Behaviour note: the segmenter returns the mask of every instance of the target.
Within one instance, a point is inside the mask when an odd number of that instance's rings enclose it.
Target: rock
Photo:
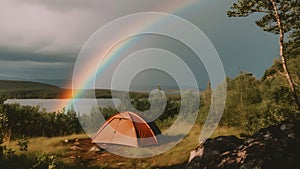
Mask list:
[[[88,151],[91,152],[100,152],[101,150],[98,146],[94,146]]]
[[[77,146],[71,146],[70,149],[73,150],[81,150],[83,149]]]
[[[243,142],[241,140],[234,136],[230,136],[226,137],[223,136],[212,139],[208,139],[201,145],[195,150],[194,154],[201,154],[192,159],[192,156],[190,157],[191,161],[189,164],[188,168],[190,169],[191,167],[189,166],[193,166],[192,168],[201,168],[204,164],[215,165],[215,163],[219,163],[221,162],[219,158],[218,157],[223,154],[227,154]]]
[[[282,130],[286,130],[287,128],[286,124],[284,124],[280,126],[281,131]]]
[[[284,122],[280,125],[276,125],[265,128],[243,140],[237,138],[232,136],[226,137],[220,137],[212,139],[207,139],[202,148],[202,155],[195,156],[186,167],[188,169],[203,169],[201,168],[210,169],[254,169],[252,168],[261,169],[272,169],[277,168],[296,169],[300,168],[300,120],[295,122]]]
[[[68,158],[74,159],[78,158],[77,157],[73,155]]]
[[[80,143],[81,142],[77,141],[73,144],[76,145],[80,145]]]
[[[196,149],[191,151],[190,153],[189,162],[195,157],[197,156],[198,157],[202,157],[204,150],[204,148],[202,144],[200,144]]]

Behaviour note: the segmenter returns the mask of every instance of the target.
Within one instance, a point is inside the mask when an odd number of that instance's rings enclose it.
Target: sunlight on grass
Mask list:
[[[114,155],[104,161],[99,161],[96,157],[90,165],[100,167],[107,166],[110,168],[156,168],[172,166],[177,165],[183,165],[187,163],[189,157],[190,151],[194,149],[198,146],[199,142],[199,137],[201,130],[201,126],[195,125],[189,133],[183,140],[170,150],[162,154],[152,157],[140,159],[134,159],[126,158]],[[49,138],[45,137],[33,138],[29,139],[28,152],[32,153],[55,154],[61,156],[61,160],[69,164],[75,163],[68,157],[63,157],[68,152],[70,148],[64,144],[64,140],[84,139],[89,137],[85,134],[80,134],[78,135],[73,135],[61,137],[55,137]],[[235,128],[230,128],[220,127],[213,133],[212,137],[233,135],[238,136],[242,131]],[[8,148],[12,148],[14,150],[18,150],[19,148],[16,141],[12,141],[9,143],[5,143]],[[82,156],[86,155],[86,151],[84,154],[81,154]],[[20,151],[16,152],[20,154]]]
[[[62,144],[64,140],[67,140],[88,138],[89,137],[85,134],[74,134],[74,135],[58,137],[44,137],[30,138],[29,141],[28,148],[28,152],[36,152],[48,154],[60,154],[66,151],[69,148]],[[10,148],[16,151],[16,153],[20,153],[18,144],[18,141],[14,140],[15,141],[5,142],[4,145],[5,145],[9,148]]]
[[[212,135],[211,138],[214,138],[220,136],[228,136],[233,135],[239,138],[240,138],[240,134],[244,132],[245,131],[232,127],[218,127]]]
[[[194,149],[198,146],[199,142],[199,136],[201,131],[201,127],[199,125],[195,125],[187,136],[179,143],[174,147],[168,151],[162,154],[153,157],[141,159],[128,159],[120,157],[111,158],[104,162],[110,165],[108,166],[114,168],[119,168],[121,167],[115,164],[119,163],[121,164],[124,163],[124,168],[139,168],[143,167],[156,168],[166,167],[170,166],[179,165],[181,164],[181,166],[186,164],[189,158],[190,151]],[[215,137],[223,135],[233,135],[238,136],[242,132],[239,130],[234,128],[230,128],[220,127],[221,128],[217,128],[212,137]],[[102,165],[101,161],[100,163],[94,165],[97,166]],[[159,149],[160,146],[156,147],[155,148]],[[163,146],[165,145],[160,145]]]

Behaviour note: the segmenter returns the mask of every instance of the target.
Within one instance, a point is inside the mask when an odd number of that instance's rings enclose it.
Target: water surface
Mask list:
[[[47,112],[52,112],[63,111],[64,108],[69,109],[72,107],[72,100],[70,99],[9,99],[4,103],[9,103],[9,104],[13,103],[17,103],[21,105],[38,106],[40,107],[40,110],[44,110]],[[75,103],[80,105],[75,106],[81,109],[79,111],[82,113],[89,112],[91,108],[90,103],[93,100],[91,99],[78,99]],[[103,107],[109,107],[107,106],[115,107],[113,100],[114,99],[96,99],[97,101],[98,106]],[[115,100],[116,103],[119,103],[119,100]]]

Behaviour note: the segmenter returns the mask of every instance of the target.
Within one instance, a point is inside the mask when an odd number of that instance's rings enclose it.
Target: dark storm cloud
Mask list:
[[[102,26],[116,18],[133,13],[138,12],[161,10],[169,10],[166,8],[176,4],[187,3],[180,0],[169,0],[162,2],[160,0],[146,1],[145,2],[121,0],[116,1],[82,0],[29,0],[25,1],[21,0],[2,0],[0,4],[0,60],[13,61],[53,62],[74,62],[81,48],[89,37]],[[194,0],[188,0],[192,2]]]
[[[109,0],[105,1],[101,0],[64,0],[25,0],[27,1],[21,0],[17,0],[19,3],[36,5],[40,5],[53,10],[65,11],[77,9],[94,10],[100,12],[110,12],[115,11],[118,13],[122,13],[126,11],[127,9],[127,13],[129,11],[133,12],[140,11],[144,12],[148,10],[155,11],[155,10],[167,5],[170,6],[173,4],[184,3],[195,2],[198,0],[187,0],[184,2],[181,0],[163,0],[165,1],[157,0],[146,1],[134,0]]]
[[[91,9],[95,8],[96,9],[100,4],[102,7],[103,3],[104,2],[97,0],[91,0],[87,1],[79,0],[69,0],[65,1],[61,0],[26,0],[28,1],[20,0],[14,0],[17,1],[22,5],[35,5],[42,6],[49,9],[53,10],[62,11],[62,12],[70,10],[79,9]]]
[[[1,48],[0,46],[0,62],[3,61],[23,61],[40,62],[53,63],[57,62],[70,63],[74,63],[76,59],[76,57],[73,57],[78,55],[75,53],[56,53],[58,54],[53,53],[49,54],[45,53],[35,53],[29,50],[16,50],[10,49],[12,50]]]
[[[227,75],[234,77],[241,69],[252,72],[260,77],[268,66],[269,67],[277,53],[277,44],[276,37],[270,34],[266,34],[257,28],[254,21],[255,18],[227,18],[226,11],[230,8],[232,1],[206,0],[149,0],[145,1],[135,0],[25,0],[0,0],[0,76],[13,77],[24,77],[35,78],[38,71],[38,78],[45,76],[55,78],[63,78],[70,77],[77,57],[81,49],[90,36],[100,28],[111,21],[123,16],[139,12],[162,12],[174,14],[180,17],[187,19],[198,27],[208,36],[215,46],[224,64]]]

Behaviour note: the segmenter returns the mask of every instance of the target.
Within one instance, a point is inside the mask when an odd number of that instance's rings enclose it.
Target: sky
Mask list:
[[[145,12],[156,12],[169,13],[183,18],[194,24],[207,35],[217,51],[223,64],[227,76],[234,78],[241,70],[253,73],[258,78],[262,77],[265,70],[272,65],[274,59],[278,57],[278,49],[277,36],[263,31],[255,25],[255,20],[260,16],[256,15],[245,18],[228,18],[226,14],[233,2],[232,0],[189,0],[185,1],[179,0],[153,0],[149,1],[131,0],[52,0],[0,0],[0,79],[20,80],[43,81],[54,82],[63,80],[67,81],[72,79],[75,62],[82,48],[91,35],[106,24],[120,17],[136,13]],[[160,73],[154,70],[150,70],[149,72],[139,73],[133,81],[140,86],[144,86],[141,82],[147,83],[152,85],[164,83],[161,79],[165,79],[166,85],[171,85],[175,83],[174,79],[163,72]],[[202,87],[206,85],[207,78],[203,65],[192,60],[186,59],[195,74],[197,79]],[[145,37],[140,41],[136,40],[136,47],[127,51],[134,52],[134,49],[153,47],[165,39],[153,36],[153,37]],[[175,49],[167,45],[176,43],[171,41],[160,46],[167,50],[183,49],[177,52],[182,52],[184,47],[180,47]],[[184,55],[193,55],[187,51]],[[58,86],[63,84],[57,82]],[[106,71],[113,71],[112,68]],[[146,42],[148,38],[149,43]]]

